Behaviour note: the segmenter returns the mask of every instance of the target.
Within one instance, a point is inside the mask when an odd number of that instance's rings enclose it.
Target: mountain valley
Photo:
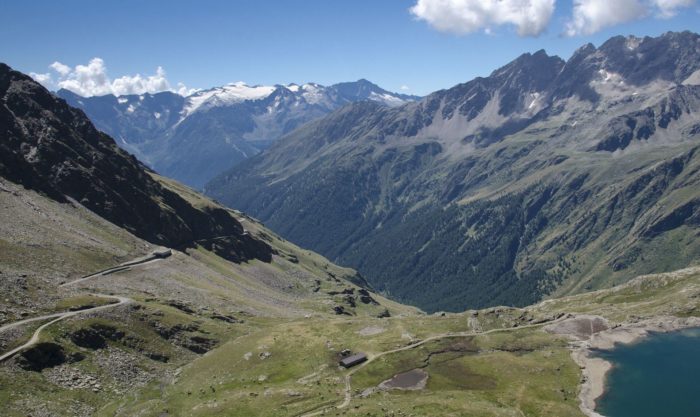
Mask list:
[[[700,254],[698,244],[698,146],[700,98],[700,37],[692,32],[668,33],[657,38],[613,37],[598,48],[590,44],[579,48],[567,62],[542,51],[524,55],[487,76],[434,93],[417,102],[390,109],[366,102],[347,106],[280,139],[275,145],[208,183],[205,194],[257,217],[286,238],[360,271],[377,290],[430,312],[442,310],[457,311],[503,304],[525,306],[545,297],[576,293],[620,284],[638,275],[672,270],[693,264]]]
[[[605,393],[608,364],[597,353],[657,333],[700,327],[700,35],[670,32],[657,38],[614,37],[599,47],[585,45],[566,61],[541,51],[523,55],[490,75],[420,98],[389,93],[364,80],[325,87],[312,84],[268,87],[233,84],[183,97],[173,93],[80,97],[65,90],[53,93],[29,76],[0,63],[0,415],[9,417],[166,416],[369,416],[599,417],[596,401]]]

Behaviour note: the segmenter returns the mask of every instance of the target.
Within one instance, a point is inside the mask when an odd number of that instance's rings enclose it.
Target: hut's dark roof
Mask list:
[[[354,365],[362,362],[366,360],[367,356],[363,353],[357,353],[355,354],[347,357],[341,360],[340,363],[342,366],[346,366],[346,367]]]

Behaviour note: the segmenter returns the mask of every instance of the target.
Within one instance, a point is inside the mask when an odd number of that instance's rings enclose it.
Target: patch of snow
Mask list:
[[[247,101],[252,101],[262,99],[267,97],[275,91],[276,87],[272,86],[249,86],[242,82],[237,82],[220,87],[198,92],[188,97],[183,113],[183,118],[197,111],[203,111],[214,107],[225,106]]]
[[[311,83],[306,83],[301,88],[302,92],[302,96],[308,103],[312,104],[316,104],[320,103],[323,99],[322,89],[319,85]]]
[[[117,100],[119,104],[124,104],[128,102],[129,101],[128,98],[122,97],[118,97]]]
[[[612,72],[610,72],[604,69],[601,69],[598,71],[600,76],[603,83],[614,83],[622,85],[624,85],[624,81],[620,75],[616,73]]]
[[[156,119],[160,119],[161,117],[161,113],[157,112],[154,112],[153,114]]]
[[[144,100],[144,96],[142,95],[140,95],[139,98],[140,101],[143,101]]]
[[[241,150],[235,143],[231,145],[233,148],[244,156],[244,158],[248,158],[249,156],[246,151]],[[228,144],[229,140],[227,137],[227,142]]]
[[[538,100],[540,97],[541,96],[539,92],[534,92],[530,94],[532,100],[528,107],[529,110],[533,109],[537,104]]]
[[[133,113],[135,111],[135,107],[132,105],[134,104],[130,104],[127,109],[126,111],[129,113]]]
[[[405,101],[400,98],[386,93],[382,94],[379,94],[375,92],[371,92],[369,98],[371,100],[375,101],[380,102],[390,107],[394,107],[399,106],[405,104]]]
[[[300,87],[296,84],[292,84],[294,83],[287,85],[286,88],[291,91],[295,93],[299,91]]]
[[[620,74],[603,69],[599,69],[596,79],[591,80],[590,85],[598,94],[608,99],[619,98],[623,96],[627,96],[636,91],[630,86],[625,83],[624,79]]]
[[[641,39],[633,36],[629,36],[626,41],[626,45],[627,49],[631,51],[637,49],[641,42]]]

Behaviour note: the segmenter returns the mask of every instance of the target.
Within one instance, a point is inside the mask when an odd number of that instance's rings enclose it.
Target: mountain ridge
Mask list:
[[[55,93],[70,104],[83,110],[98,128],[116,138],[119,145],[159,172],[198,189],[216,175],[267,147],[282,135],[309,121],[313,120],[349,103],[365,100],[375,101],[388,106],[396,106],[418,98],[410,95],[392,93],[364,79],[353,82],[335,84],[327,87],[314,83],[267,86],[249,86],[244,83],[233,83],[196,92],[186,97],[170,92],[123,96],[104,96],[82,97],[64,89]]]
[[[700,86],[694,77],[700,73],[700,35],[683,31],[654,38],[616,37],[598,47],[583,45],[567,62],[542,52],[523,55],[484,78],[478,78],[397,108],[382,108],[365,103],[354,104],[304,126],[277,142],[274,146],[218,177],[205,187],[205,192],[218,200],[252,213],[288,238],[360,270],[379,289],[430,311],[493,305],[499,303],[525,305],[547,295],[572,293],[619,283],[636,274],[657,272],[687,265],[700,251],[692,239],[697,229],[697,154],[700,106]],[[673,246],[676,237],[683,247],[659,252],[653,248]]]

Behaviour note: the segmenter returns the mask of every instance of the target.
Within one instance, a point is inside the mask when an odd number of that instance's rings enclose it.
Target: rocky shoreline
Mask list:
[[[572,358],[582,369],[582,383],[579,395],[581,411],[588,417],[605,417],[595,411],[596,401],[605,391],[605,377],[612,367],[611,363],[595,356],[594,350],[612,350],[617,343],[628,344],[635,342],[645,337],[650,333],[663,333],[696,327],[700,327],[700,317],[681,318],[670,316],[663,316],[632,323],[625,323],[591,335],[587,340],[579,340],[573,344]]]

